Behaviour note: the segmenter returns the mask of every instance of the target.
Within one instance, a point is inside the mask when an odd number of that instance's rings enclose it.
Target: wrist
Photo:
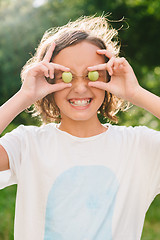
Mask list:
[[[19,100],[20,104],[22,108],[22,111],[26,109],[32,105],[33,103],[33,101],[31,97],[22,89],[21,89],[16,93],[18,94],[16,94]]]
[[[31,105],[27,98],[26,97],[20,89],[15,95],[14,95],[6,102],[0,107],[0,123],[1,121],[0,128],[0,135],[3,131],[15,117],[25,110],[25,109]]]
[[[131,103],[146,110],[151,113],[155,116],[160,119],[160,97],[159,97],[145,89],[141,87],[140,87],[136,94],[136,95],[134,99]]]
[[[134,92],[134,93],[130,99],[129,98],[129,102],[133,103],[132,104],[137,106],[142,107],[143,103],[143,96],[146,90],[139,85]]]

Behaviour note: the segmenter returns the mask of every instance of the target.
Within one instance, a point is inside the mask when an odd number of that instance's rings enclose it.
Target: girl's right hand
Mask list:
[[[48,83],[46,79],[48,77],[52,79],[54,78],[54,71],[55,69],[63,71],[70,71],[70,69],[61,65],[50,62],[53,52],[55,48],[55,43],[53,42],[46,53],[42,61],[37,63],[27,70],[24,74],[24,81],[20,90],[23,94],[22,95],[26,97],[28,105],[29,106],[39,100],[43,98],[47,95],[53,92],[62,90],[68,87],[70,87],[73,85],[70,83],[64,83],[64,82],[53,84]]]

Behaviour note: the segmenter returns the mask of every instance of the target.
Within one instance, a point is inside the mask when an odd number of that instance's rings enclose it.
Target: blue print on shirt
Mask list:
[[[46,209],[45,224],[45,229],[44,240],[112,240],[112,220],[116,196],[118,189],[118,182],[113,172],[104,166],[76,166],[62,173],[55,181],[49,193]]]

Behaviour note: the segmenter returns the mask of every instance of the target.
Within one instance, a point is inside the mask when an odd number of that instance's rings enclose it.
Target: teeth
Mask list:
[[[70,103],[75,106],[84,106],[88,105],[91,101],[91,99],[87,99],[89,100],[69,100]]]

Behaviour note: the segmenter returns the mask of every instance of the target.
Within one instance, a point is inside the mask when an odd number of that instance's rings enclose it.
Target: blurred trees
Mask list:
[[[41,0],[37,1],[33,0],[0,0],[0,106],[19,90],[21,84],[20,75],[21,68],[34,52],[40,41],[44,32],[51,27],[64,25],[70,20],[74,20],[83,15],[91,15],[95,14],[99,15],[112,13],[108,18],[113,27],[119,29],[119,37],[121,44],[121,55],[127,58],[135,71],[141,85],[152,92],[158,95],[160,94],[160,52],[159,48],[160,30],[160,0],[102,0],[43,0],[44,4],[41,5]],[[0,205],[5,211],[0,211],[0,218],[3,222],[0,229],[0,239],[6,240],[13,239],[13,222],[14,210],[15,186],[5,189],[1,192]],[[137,107],[132,107],[128,112],[119,114],[120,119],[119,124],[126,125],[146,125],[149,127],[160,130],[160,121],[144,110]],[[36,120],[31,119],[27,113],[23,112],[10,124],[6,130],[9,131],[20,124],[39,124]],[[118,21],[123,18],[124,16],[124,21]],[[155,216],[158,210],[156,210]]]

